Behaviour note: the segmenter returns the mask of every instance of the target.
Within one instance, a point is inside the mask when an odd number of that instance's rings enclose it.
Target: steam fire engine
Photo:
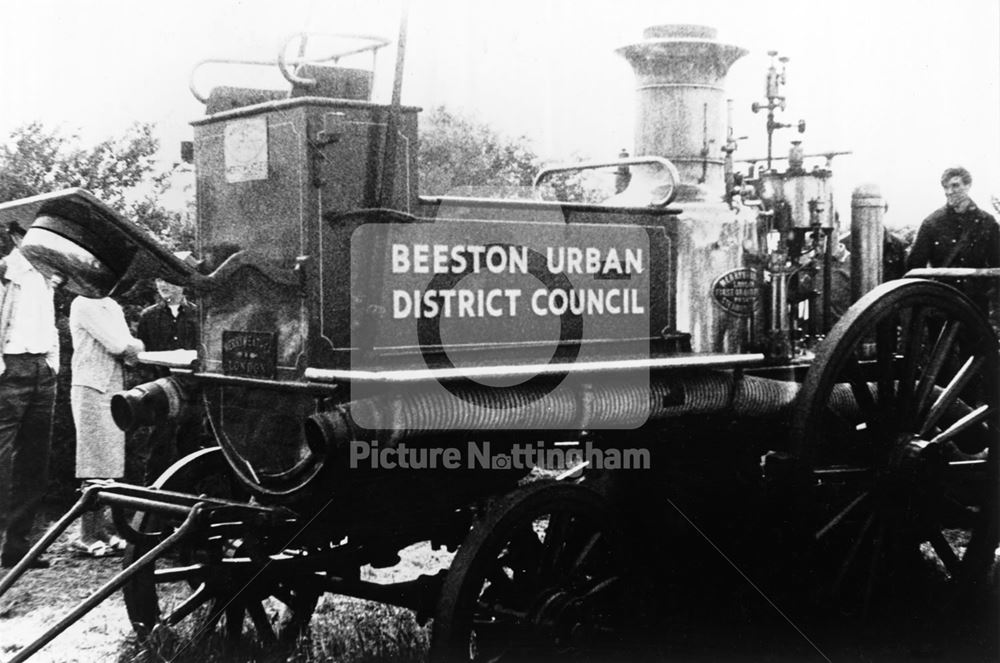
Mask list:
[[[115,296],[142,278],[160,277],[188,288],[200,302],[202,341],[196,352],[144,353],[141,361],[171,368],[172,375],[116,395],[112,413],[123,430],[155,423],[197,403],[204,407],[218,446],[184,457],[149,487],[97,481],[0,585],[2,593],[81,512],[110,504],[129,547],[122,572],[11,661],[22,661],[119,588],[139,635],[197,620],[200,632],[252,633],[264,641],[298,636],[325,592],[402,605],[433,621],[431,651],[434,660],[485,660],[615,652],[641,622],[636,603],[660,615],[664,594],[649,590],[652,564],[683,574],[695,554],[666,547],[655,533],[696,511],[724,519],[729,532],[766,531],[795,552],[784,571],[808,598],[840,615],[866,619],[922,596],[935,606],[982,606],[998,545],[998,342],[983,313],[934,269],[880,285],[883,199],[872,185],[854,190],[851,212],[850,308],[837,320],[834,260],[841,230],[832,197],[832,153],[809,154],[796,141],[787,157],[772,152],[785,101],[783,60],[775,60],[766,76],[767,154],[751,163],[735,161],[736,138],[726,122],[725,78],[745,49],[718,41],[714,28],[659,24],[616,52],[635,69],[637,110],[633,156],[544,169],[532,200],[419,195],[417,109],[401,103],[398,78],[390,104],[372,102],[372,70],[342,66],[343,57],[380,50],[388,41],[355,36],[331,56],[310,57],[306,35],[297,35],[274,63],[289,85],[281,91],[229,87],[193,88],[206,111],[194,124],[193,157],[197,175],[197,263],[182,262],[128,219],[84,190],[61,191],[0,205],[0,219],[26,228],[22,251],[39,270],[79,297]],[[457,551],[447,571],[386,585],[363,580],[362,566],[393,567],[406,547],[426,541]],[[544,199],[545,183],[573,171],[617,172],[620,190],[599,204]],[[578,449],[547,479],[531,481],[532,469],[512,460],[523,450]],[[628,449],[649,454],[648,470],[598,468],[596,460]],[[409,448],[453,465],[425,470],[383,466]],[[704,496],[720,486],[733,491],[725,509]],[[490,443],[490,460],[479,462],[470,441]],[[991,278],[990,270],[969,270],[963,278]]]

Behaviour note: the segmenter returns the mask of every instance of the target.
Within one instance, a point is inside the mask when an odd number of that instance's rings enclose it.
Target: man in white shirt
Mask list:
[[[38,507],[47,489],[49,458],[59,356],[59,343],[55,320],[52,289],[44,276],[34,269],[18,250],[25,231],[13,221],[6,229],[15,247],[0,263],[0,386],[0,565],[5,568],[15,566],[31,547],[29,536]],[[48,567],[47,560],[40,558],[33,561],[32,568]]]

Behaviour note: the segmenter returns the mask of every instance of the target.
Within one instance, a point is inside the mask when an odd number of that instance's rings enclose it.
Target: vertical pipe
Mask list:
[[[790,321],[788,309],[788,299],[787,292],[788,288],[789,272],[785,270],[775,270],[771,283],[771,296],[770,301],[771,321],[770,330],[776,332],[781,332],[788,331],[790,327]]]
[[[818,332],[824,334],[828,333],[833,325],[832,305],[833,301],[832,280],[833,258],[833,251],[839,240],[836,227],[826,231],[825,251],[823,257],[823,291],[822,314],[822,324]]]
[[[385,149],[382,174],[378,198],[379,207],[392,208],[395,191],[395,178],[398,155],[398,138],[401,110],[401,92],[405,59],[406,42],[408,18],[408,0],[402,0],[401,15],[396,57],[392,95],[386,127]]]
[[[854,302],[882,282],[883,248],[884,237],[883,218],[886,206],[877,184],[865,184],[856,188],[852,195],[851,236],[851,293]]]

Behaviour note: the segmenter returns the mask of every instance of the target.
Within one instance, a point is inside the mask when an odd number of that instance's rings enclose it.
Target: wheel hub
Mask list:
[[[894,445],[886,466],[880,475],[876,484],[884,499],[883,504],[891,511],[898,515],[915,514],[917,510],[913,508],[937,492],[937,488],[941,485],[947,463],[944,457],[941,446],[915,436]]]
[[[551,642],[560,650],[581,647],[593,642],[599,629],[591,616],[592,610],[585,591],[581,589],[553,588],[541,594],[528,615],[528,619],[539,636],[545,641]]]
[[[915,436],[898,444],[890,455],[887,475],[897,481],[904,481],[911,485],[915,482],[922,484],[927,480],[940,478],[942,472],[946,464],[940,444],[934,444],[929,441]]]

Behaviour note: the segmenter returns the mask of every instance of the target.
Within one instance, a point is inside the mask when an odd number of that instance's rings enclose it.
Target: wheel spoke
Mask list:
[[[940,418],[946,411],[958,398],[961,393],[985,362],[985,356],[974,356],[969,358],[959,370],[932,406],[918,433],[922,437],[927,436],[937,423]]]
[[[542,546],[541,560],[539,566],[539,574],[542,578],[556,569],[567,543],[572,516],[562,512],[550,514],[548,526]]]
[[[206,565],[202,564],[196,564],[192,565],[173,567],[155,570],[153,575],[155,583],[166,583],[187,582],[192,583],[203,580],[206,575]]]
[[[895,315],[878,323],[876,331],[876,362],[878,369],[877,383],[878,387],[878,403],[883,414],[895,407],[895,363],[897,328]]]
[[[281,585],[280,589],[283,596],[288,597],[279,599],[285,604],[286,608],[282,621],[278,623],[279,630],[277,634],[278,639],[285,642],[295,642],[298,638],[307,633],[311,622],[312,615],[322,591],[314,588],[306,589],[300,586],[291,590]],[[306,581],[296,581],[301,583]]]
[[[173,626],[193,613],[199,607],[213,597],[205,584],[199,586],[163,620],[166,625]]]
[[[928,534],[930,543],[938,557],[944,565],[946,569],[951,577],[956,577],[959,571],[961,562],[953,549],[937,526],[932,526]]]
[[[961,471],[965,473],[981,470],[987,466],[987,459],[975,458],[974,459],[954,461],[948,461],[947,466],[950,470],[957,471]]]
[[[870,466],[861,467],[857,466],[831,466],[813,470],[813,474],[817,477],[823,478],[828,477],[856,477],[874,472]]]
[[[926,334],[925,311],[924,307],[918,307],[913,310],[912,314],[902,327],[902,336],[899,343],[903,353],[903,360],[899,378],[898,399],[898,412],[902,423],[912,419],[915,415],[915,387],[917,367],[921,359],[920,352],[923,347]]]
[[[195,633],[195,638],[199,640],[205,638],[212,633],[225,611],[225,604],[222,599],[216,598],[212,603],[205,618]]]
[[[845,367],[844,373],[850,383],[852,393],[856,402],[860,409],[862,417],[870,426],[876,421],[879,413],[868,382],[863,376],[861,368],[856,358],[851,357]]]
[[[616,575],[608,578],[596,584],[596,585],[586,592],[585,598],[592,598],[607,593],[608,591],[617,589],[621,582],[621,578]]]
[[[880,521],[873,539],[873,545],[869,570],[865,586],[865,590],[863,604],[863,616],[867,616],[870,612],[874,588],[879,576],[878,572],[882,559],[886,536],[886,522]]]
[[[247,607],[247,612],[251,618],[257,633],[258,637],[264,645],[270,645],[276,642],[276,636],[271,623],[262,604],[255,601],[249,603]]]
[[[602,532],[598,531],[591,536],[577,556],[569,570],[571,574],[581,569],[587,560],[597,547],[598,543],[602,540],[603,536]]]
[[[516,621],[506,617],[502,617],[497,613],[493,613],[492,617],[487,618],[477,615],[473,617],[471,628],[475,635],[476,653],[476,660],[487,660],[496,661],[503,660],[510,650],[509,638],[516,625]]]
[[[302,601],[302,597],[298,594],[292,591],[289,587],[283,585],[279,585],[271,590],[271,596],[278,600],[286,606],[292,608],[297,604]]]
[[[846,417],[831,402],[825,409],[824,415],[828,417],[830,426],[835,427],[838,432],[847,432],[856,430],[857,424]],[[844,394],[844,398],[839,398],[837,402],[841,404],[845,398],[854,398],[846,395],[847,389],[839,385],[835,388],[840,392]]]
[[[992,412],[992,408],[988,405],[984,404],[962,417],[932,439],[930,444],[939,444],[947,442],[951,440],[961,432],[978,424],[985,420]]]
[[[951,353],[952,348],[960,330],[961,323],[957,320],[948,320],[942,329],[931,352],[927,367],[922,375],[917,388],[914,404],[914,414],[918,417],[922,415],[927,407],[935,385],[942,369]]]
[[[489,581],[490,585],[487,591],[491,596],[499,595],[507,599],[513,598],[514,590],[514,585],[512,579],[508,577],[504,569],[505,565],[501,562],[493,566],[485,575],[485,579]]]
[[[245,610],[242,602],[237,603],[234,599],[224,609],[226,620],[226,635],[229,640],[234,642],[239,640],[243,632],[243,625]]]
[[[521,527],[512,535],[507,547],[507,551],[502,557],[503,561],[508,565],[523,579],[534,580],[534,572],[540,567],[543,545],[530,523]]]
[[[814,538],[818,540],[830,531],[866,499],[869,495],[869,491],[864,491],[853,499],[850,503],[839,512],[814,534]]]
[[[875,514],[871,512],[858,533],[840,566],[836,577],[831,588],[832,594],[837,597],[840,592],[840,588],[856,558],[861,545],[873,523],[875,518]]]
[[[480,600],[477,604],[477,610],[473,621],[487,623],[509,623],[515,620],[523,620],[527,618],[527,612],[500,605],[495,603],[488,603]],[[488,615],[488,619],[482,615],[485,613]]]
[[[942,517],[946,526],[964,529],[971,529],[976,523],[978,519],[978,511],[974,508],[964,504],[954,497],[950,495],[944,494],[941,499]]]

